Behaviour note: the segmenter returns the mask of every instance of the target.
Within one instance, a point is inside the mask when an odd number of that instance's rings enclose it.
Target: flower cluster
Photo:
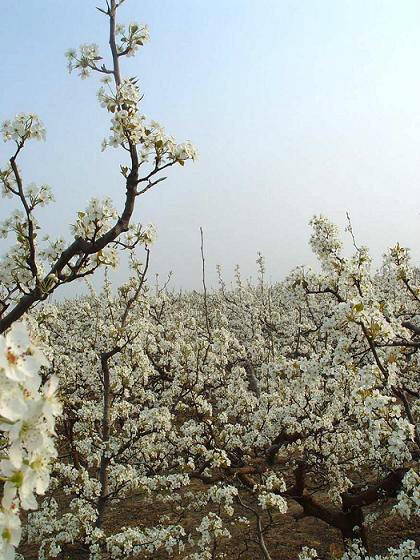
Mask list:
[[[72,232],[75,237],[80,237],[91,240],[100,237],[103,233],[109,229],[113,221],[115,221],[118,216],[110,198],[105,198],[103,201],[96,198],[92,198],[84,212],[78,212],[78,218],[76,222],[72,227]]]
[[[1,130],[4,142],[11,140],[15,141],[18,145],[30,139],[45,140],[46,136],[46,131],[44,126],[38,116],[32,113],[20,113],[12,120],[6,120],[2,123]]]
[[[68,49],[65,55],[67,59],[67,67],[70,74],[75,69],[80,69],[79,75],[83,80],[90,76],[92,69],[95,69],[98,61],[103,60],[99,53],[99,47],[95,44],[84,44],[79,47],[79,53],[74,49]]]
[[[117,47],[119,54],[125,54],[129,57],[134,56],[140,47],[150,40],[149,30],[147,25],[140,25],[136,22],[132,22],[127,26],[120,24],[116,24],[116,34],[120,41],[120,43]]]
[[[342,560],[415,560],[416,558],[420,558],[420,551],[413,540],[407,540],[402,542],[398,548],[391,547],[385,554],[372,556],[368,555],[362,544],[357,541],[353,542],[348,549],[342,556]]]
[[[141,99],[140,91],[134,80],[127,79],[117,86],[115,94],[111,90],[108,94],[103,86],[98,90],[98,98],[101,105],[113,114],[110,138],[102,142],[102,150],[109,146],[118,147],[129,142],[133,145],[141,145],[140,158],[142,162],[148,162],[150,157],[154,157],[156,164],[160,164],[167,160],[183,164],[185,160],[190,159],[195,160],[197,156],[196,151],[190,142],[177,144],[173,138],[167,135],[159,123],[153,120],[148,123],[146,116],[139,112],[138,104]]]
[[[0,429],[3,435],[0,468],[1,478],[4,482],[0,513],[0,556],[6,560],[14,558],[14,551],[21,538],[21,528],[19,514],[20,509],[37,509],[35,494],[44,494],[49,484],[51,461],[56,455],[52,437],[54,433],[55,418],[61,413],[61,406],[55,394],[58,380],[52,376],[42,388],[39,369],[48,364],[42,352],[31,343],[25,323],[15,323],[5,336],[0,336]]]
[[[396,511],[404,518],[410,519],[411,515],[420,516],[420,476],[414,469],[410,469],[405,476],[403,480],[402,490],[397,497],[398,501],[394,509]]]

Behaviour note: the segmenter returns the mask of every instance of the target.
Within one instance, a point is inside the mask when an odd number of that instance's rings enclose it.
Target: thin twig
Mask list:
[[[202,266],[202,281],[204,293],[204,302],[205,312],[206,326],[209,337],[209,340],[211,340],[211,327],[208,310],[207,296],[207,292],[205,276],[205,260],[204,251],[203,230],[201,226],[200,227],[201,252]]]

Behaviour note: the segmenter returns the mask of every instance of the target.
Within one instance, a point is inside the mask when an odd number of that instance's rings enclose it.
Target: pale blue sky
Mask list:
[[[179,142],[190,138],[199,150],[199,162],[169,172],[167,181],[138,201],[136,219],[156,224],[159,238],[152,252],[153,270],[164,276],[173,269],[175,286],[188,288],[201,286],[199,226],[204,227],[209,284],[215,280],[215,264],[222,264],[228,280],[237,262],[246,276],[254,273],[257,250],[264,252],[270,278],[279,280],[295,265],[314,262],[307,243],[310,232],[307,223],[313,214],[322,212],[343,227],[349,210],[358,242],[370,246],[376,258],[397,241],[411,247],[418,263],[420,232],[420,2],[411,0],[127,0],[121,12],[121,22],[136,21],[150,25],[151,41],[122,68],[128,76],[137,75],[144,93],[143,112],[161,122]],[[97,79],[83,81],[66,72],[64,51],[85,42],[97,42],[106,54],[106,18],[94,9],[102,0],[21,0],[4,4],[0,24],[2,71],[0,94],[0,121],[20,111],[36,111],[47,125],[47,143],[30,145],[21,163],[26,181],[49,182],[58,201],[42,213],[49,231],[68,234],[68,225],[90,196],[111,196],[120,208],[124,191],[118,168],[124,156],[119,150],[100,151],[100,141],[108,133],[109,117],[96,101]],[[0,166],[9,155],[8,144],[0,144]],[[1,200],[0,219],[4,218],[10,206]]]

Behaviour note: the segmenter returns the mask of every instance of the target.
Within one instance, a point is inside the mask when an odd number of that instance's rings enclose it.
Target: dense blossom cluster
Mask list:
[[[358,541],[353,542],[345,553],[341,556],[341,560],[415,560],[416,558],[420,558],[420,551],[415,542],[411,540],[407,540],[401,544],[398,548],[391,547],[385,554],[371,556],[367,554],[365,549],[362,544]],[[316,550],[304,547],[301,554],[299,556],[299,560],[320,560]]]
[[[68,49],[65,55],[67,59],[67,67],[70,73],[75,69],[79,70],[79,75],[83,80],[90,76],[92,71],[102,71],[98,64],[103,58],[100,56],[98,44],[84,44],[80,46],[78,51],[75,49]],[[150,40],[149,31],[147,25],[141,26],[134,22],[126,26],[122,24],[116,24],[115,29],[115,35],[119,42],[116,45],[116,50],[119,56],[134,56],[140,47]]]
[[[118,54],[125,53],[130,57],[135,55],[139,48],[139,47],[144,45],[144,43],[150,40],[149,30],[147,25],[143,25],[141,26],[134,22],[126,26],[119,23],[116,27],[116,33],[121,43],[117,46]]]
[[[0,428],[2,436],[1,444],[0,478],[3,482],[2,497],[0,509],[0,557],[6,560],[14,558],[15,547],[19,544],[21,536],[20,509],[37,509],[35,494],[44,494],[49,482],[51,463],[56,454],[52,438],[54,433],[55,419],[61,410],[61,406],[55,395],[58,380],[53,376],[42,386],[40,368],[49,365],[42,352],[31,343],[26,325],[22,323],[15,323],[10,331],[0,337]]]
[[[266,534],[273,532],[293,501],[301,507],[302,515],[315,517],[335,528],[346,543],[359,541],[366,547],[377,520],[392,505],[394,514],[412,518],[420,514],[418,489],[419,358],[417,337],[419,274],[409,263],[408,253],[395,247],[386,255],[380,273],[371,272],[368,252],[361,247],[349,259],[343,255],[336,229],[322,217],[314,218],[311,244],[320,260],[321,272],[298,268],[282,283],[270,287],[264,282],[264,262],[259,256],[260,278],[255,287],[242,281],[238,270],[235,288],[228,290],[222,281],[219,291],[203,297],[196,293],[181,295],[147,288],[137,267],[130,281],[113,294],[108,284],[102,293],[62,304],[45,306],[40,313],[66,406],[59,427],[60,446],[66,459],[55,471],[50,493],[66,504],[65,513],[51,512],[51,495],[29,520],[28,539],[41,543],[40,558],[54,558],[76,542],[95,559],[178,550],[182,557],[197,560],[233,556],[229,543],[239,536],[246,550],[267,550]],[[146,526],[141,514],[137,526],[108,530],[104,520],[115,515],[134,494],[142,507],[165,509],[157,525]],[[415,558],[415,545],[409,541],[400,545],[408,558]],[[384,558],[396,560],[401,552],[389,551]],[[192,527],[187,514],[195,510],[196,527]],[[357,553],[347,544],[346,553],[351,560]]]
[[[113,114],[110,139],[102,141],[103,150],[109,145],[115,147],[129,143],[136,145],[141,145],[140,157],[142,162],[148,162],[150,157],[154,157],[157,165],[166,161],[176,161],[182,164],[188,159],[195,160],[197,156],[196,151],[192,144],[188,142],[177,144],[172,136],[167,136],[162,126],[157,122],[153,120],[148,123],[145,115],[139,112],[138,105],[141,99],[139,88],[133,80],[128,79],[116,86],[116,92],[107,93],[105,87],[101,87],[98,92],[98,98],[101,105]],[[110,80],[104,79],[107,84]]]
[[[401,516],[410,519],[412,515],[419,515],[420,507],[420,474],[413,469],[410,469],[404,477],[402,484],[402,491],[397,495],[398,501],[395,508]]]
[[[25,113],[21,113],[16,115],[13,120],[6,120],[2,123],[1,130],[4,142],[5,141],[13,140],[18,145],[30,139],[46,140],[46,131],[44,126],[38,116],[32,113],[27,114]]]

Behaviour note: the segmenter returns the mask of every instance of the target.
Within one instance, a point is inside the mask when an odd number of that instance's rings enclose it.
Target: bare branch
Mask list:
[[[420,335],[420,328],[409,321],[404,321],[402,324],[402,326],[410,330],[416,335]]]
[[[202,281],[204,293],[204,300],[205,316],[207,332],[210,342],[212,338],[211,331],[211,326],[208,309],[207,295],[207,291],[205,277],[205,262],[204,251],[203,234],[203,230],[200,225],[200,239],[201,243],[200,248],[201,248],[202,270]]]

